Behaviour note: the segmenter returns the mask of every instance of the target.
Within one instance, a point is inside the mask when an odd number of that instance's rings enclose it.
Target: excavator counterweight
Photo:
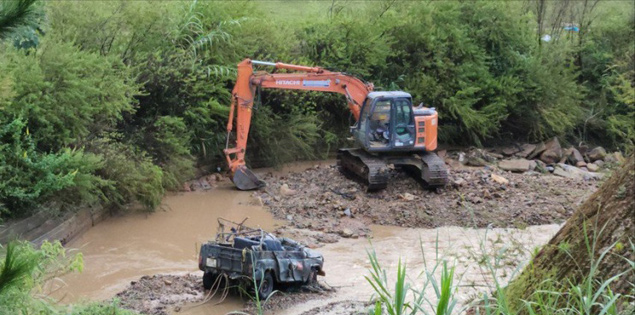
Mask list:
[[[224,151],[236,187],[241,190],[249,190],[262,188],[266,185],[245,165],[245,155],[256,87],[272,89],[304,90],[337,93],[344,95],[348,103],[348,107],[356,121],[350,130],[358,147],[338,150],[338,164],[342,172],[354,175],[366,182],[368,190],[378,190],[386,187],[388,179],[388,164],[413,170],[417,177],[430,186],[444,186],[447,181],[447,172],[444,162],[433,152],[437,146],[437,131],[438,115],[435,108],[413,107],[411,94],[401,91],[389,91],[375,92],[373,84],[364,82],[353,76],[339,72],[332,72],[322,68],[271,62],[255,61],[244,59],[238,66],[237,80],[233,90],[227,130],[227,146]],[[253,65],[267,66],[287,70],[287,72],[253,72]],[[230,137],[235,132],[235,147],[229,147]],[[237,127],[234,131],[234,120]]]

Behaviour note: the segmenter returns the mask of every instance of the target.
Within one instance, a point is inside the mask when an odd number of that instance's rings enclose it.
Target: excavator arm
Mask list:
[[[258,179],[245,165],[245,156],[248,137],[251,122],[255,91],[258,86],[271,89],[305,90],[337,93],[342,94],[346,97],[349,110],[358,121],[362,105],[366,97],[373,89],[373,84],[365,83],[355,77],[339,72],[332,72],[319,67],[312,67],[288,64],[256,61],[246,59],[238,64],[236,84],[232,92],[232,98],[227,129],[227,144],[224,152],[227,162],[232,173],[232,179],[237,188],[244,190],[256,189],[265,186],[264,182]],[[277,69],[285,69],[292,72],[283,73],[253,72],[253,65],[271,66]],[[234,118],[236,122],[235,139],[235,147],[229,147],[230,136],[234,129]]]

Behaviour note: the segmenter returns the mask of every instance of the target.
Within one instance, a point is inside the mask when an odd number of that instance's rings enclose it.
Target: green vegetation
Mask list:
[[[30,243],[14,241],[9,243],[4,247],[0,245],[0,314],[21,314],[25,315],[32,314],[53,315],[62,314],[81,315],[85,314],[96,315],[102,314],[107,315],[131,315],[135,313],[118,308],[116,301],[110,304],[94,303],[85,305],[67,306],[56,306],[52,299],[48,298],[43,290],[44,283],[59,276],[69,272],[81,271],[83,267],[83,258],[81,254],[72,255],[58,242],[52,243],[44,242],[39,249],[35,249]]]
[[[135,202],[154,210],[166,190],[179,188],[185,180],[193,176],[195,166],[223,167],[222,151],[226,137],[225,125],[236,64],[245,57],[312,65],[352,73],[382,89],[402,89],[412,93],[416,101],[438,108],[440,115],[440,137],[442,142],[477,145],[497,140],[539,140],[556,135],[572,142],[598,142],[605,146],[628,150],[635,144],[634,48],[635,22],[632,2],[520,1],[501,2],[397,1],[226,2],[214,1],[66,1],[0,0],[0,208],[2,219],[21,217],[43,209],[55,213],[97,204],[113,207]],[[331,94],[261,91],[247,154],[251,167],[274,165],[292,160],[320,157],[344,143],[350,121],[343,97]],[[580,27],[579,32],[562,30],[568,22]],[[546,34],[552,35],[549,42],[539,39]]]
[[[504,315],[564,314],[571,315],[592,315],[599,314],[614,315],[631,314],[633,296],[612,292],[611,287],[622,277],[626,277],[635,270],[635,263],[626,256],[621,256],[627,269],[607,279],[598,279],[598,270],[615,244],[606,248],[597,255],[599,234],[590,239],[585,239],[590,268],[578,282],[568,278],[562,282],[555,280],[552,274],[540,275],[540,285],[531,295],[529,299],[520,299],[516,288],[525,286],[526,274],[524,273],[517,277],[507,286],[500,281],[498,271],[505,254],[503,249],[493,256],[483,251],[484,261],[473,261],[486,266],[482,273],[493,278],[493,286],[473,303],[466,305],[461,308],[454,308],[457,302],[456,294],[461,282],[454,279],[455,267],[448,267],[448,262],[438,254],[439,245],[438,240],[435,247],[437,251],[436,263],[433,267],[426,264],[424,255],[424,271],[417,277],[413,279],[407,276],[406,266],[399,261],[397,268],[397,279],[391,282],[386,278],[386,270],[382,268],[374,251],[368,253],[371,266],[367,280],[374,289],[376,304],[370,314],[430,314],[441,315],[462,314],[469,310],[469,314]],[[425,289],[432,286],[435,294],[435,300],[428,299]],[[484,251],[487,234],[480,242],[480,248]],[[630,282],[630,291],[635,290],[635,285]],[[525,270],[533,270],[531,263]],[[631,250],[635,250],[635,245],[631,243]],[[436,279],[435,274],[440,274],[440,278]],[[389,290],[393,285],[394,291]],[[573,255],[569,254],[573,262]]]

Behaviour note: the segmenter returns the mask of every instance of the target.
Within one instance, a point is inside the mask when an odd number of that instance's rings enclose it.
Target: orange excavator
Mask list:
[[[227,143],[224,153],[232,175],[232,180],[239,190],[249,190],[261,188],[266,185],[245,165],[245,155],[253,108],[256,88],[319,91],[343,94],[347,101],[348,107],[357,122],[349,128],[357,147],[338,149],[337,163],[343,173],[353,175],[366,182],[368,191],[383,189],[388,185],[388,165],[393,165],[408,171],[423,181],[426,186],[437,187],[445,185],[447,181],[447,171],[444,161],[433,152],[437,146],[437,131],[438,115],[434,108],[413,107],[411,94],[401,91],[373,91],[373,84],[364,82],[353,76],[339,72],[333,72],[322,68],[260,61],[246,59],[238,64],[236,83],[232,93],[232,98],[227,127]],[[273,67],[275,70],[271,72],[262,71],[254,72],[253,65]],[[236,120],[235,147],[228,146]],[[279,69],[287,69],[286,73],[275,73]]]

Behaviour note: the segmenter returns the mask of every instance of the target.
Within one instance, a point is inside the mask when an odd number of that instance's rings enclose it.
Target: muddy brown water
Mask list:
[[[106,300],[125,288],[129,283],[145,275],[199,273],[197,266],[198,245],[214,237],[218,217],[239,221],[248,216],[249,225],[271,230],[285,223],[276,220],[247,192],[236,191],[229,181],[219,183],[218,187],[208,191],[173,194],[164,197],[162,209],[152,214],[129,214],[112,218],[94,227],[67,245],[83,252],[85,269],[82,273],[66,275],[48,288],[56,291],[51,295],[64,303]],[[410,274],[414,277],[425,269],[424,261],[430,265],[445,259],[456,265],[461,282],[457,296],[463,300],[486,289],[493,278],[475,262],[485,252],[508,247],[514,260],[502,267],[497,277],[505,281],[512,276],[520,261],[526,261],[534,247],[545,244],[558,229],[558,225],[533,226],[523,230],[509,229],[495,229],[491,230],[448,227],[433,229],[413,229],[378,226],[371,227],[373,237],[370,242],[366,239],[344,239],[317,249],[324,254],[326,276],[320,280],[337,289],[337,293],[324,298],[311,300],[274,312],[278,314],[300,314],[305,311],[343,301],[368,301],[374,293],[364,278],[370,265],[366,254],[371,245],[376,251],[382,264],[388,271],[388,277],[394,279],[397,264],[400,259],[407,264]],[[238,297],[231,297],[218,306],[212,301],[202,305],[185,305],[179,314],[197,315],[208,314],[222,314],[243,308],[243,303]],[[282,170],[259,170],[257,173],[297,171],[318,163],[311,162],[292,165]],[[323,313],[337,313],[337,309],[332,309]],[[421,280],[416,280],[415,285],[421,284]]]
[[[142,276],[165,273],[178,273],[197,272],[197,262],[198,246],[215,235],[218,217],[239,221],[246,217],[251,225],[269,229],[275,228],[279,223],[259,205],[255,204],[249,193],[237,192],[229,182],[223,182],[215,189],[205,192],[196,192],[175,194],[164,197],[162,209],[152,214],[130,214],[112,218],[94,227],[78,238],[69,243],[67,247],[77,249],[83,253],[84,261],[84,269],[82,273],[67,275],[61,278],[65,286],[53,295],[58,298],[63,298],[61,302],[75,302],[81,300],[103,300],[109,298],[126,287],[130,282]]]

